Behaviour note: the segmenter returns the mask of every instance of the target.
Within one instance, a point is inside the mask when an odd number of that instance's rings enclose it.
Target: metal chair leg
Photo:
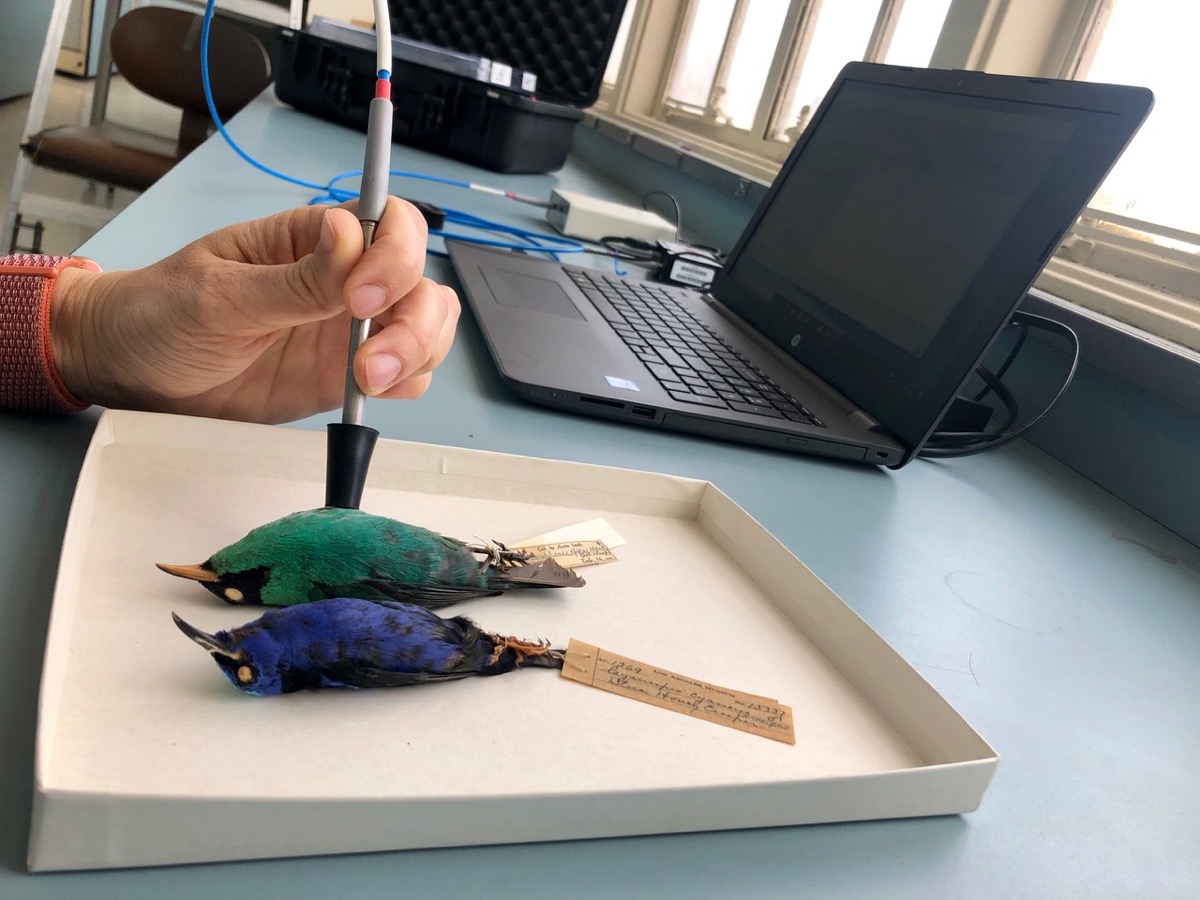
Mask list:
[[[18,212],[15,216],[10,238],[9,253],[26,252],[40,255],[42,248],[42,239],[44,232],[44,224],[39,220],[29,223],[24,223],[22,215]],[[33,233],[32,245],[27,247],[19,246],[19,236],[22,228],[31,229]]]

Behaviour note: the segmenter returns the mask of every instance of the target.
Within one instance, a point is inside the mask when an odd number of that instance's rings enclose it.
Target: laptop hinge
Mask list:
[[[869,431],[873,431],[882,428],[880,423],[864,411],[860,409],[855,409],[848,417],[857,422]]]

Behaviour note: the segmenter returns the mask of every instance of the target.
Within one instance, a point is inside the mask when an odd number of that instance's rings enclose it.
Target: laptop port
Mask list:
[[[651,408],[642,406],[633,406],[631,409],[631,415],[635,417],[649,419],[653,419],[655,415],[655,411]]]
[[[624,404],[618,401],[584,395],[580,395],[579,399],[582,403],[624,410]]]

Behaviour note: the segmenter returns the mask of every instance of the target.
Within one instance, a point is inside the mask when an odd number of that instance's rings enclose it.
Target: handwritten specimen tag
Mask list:
[[[626,542],[602,517],[562,528],[509,545],[510,549],[521,549],[531,553],[533,559],[553,558],[561,565],[572,568],[601,564],[618,561],[612,549],[622,545]]]
[[[628,658],[571,638],[567,648],[562,677],[657,706],[789,744],[796,744],[791,709],[773,699],[725,688],[697,680]]]
[[[534,560],[552,558],[561,565],[570,568],[577,568],[590,565],[597,565],[616,561],[617,557],[612,552],[601,540],[580,540],[535,544],[523,544],[511,549],[519,549],[529,552]]]
[[[627,543],[623,538],[604,518],[595,518],[590,520],[561,528],[525,539],[514,546],[526,546],[534,544],[581,540],[599,540],[613,550]]]

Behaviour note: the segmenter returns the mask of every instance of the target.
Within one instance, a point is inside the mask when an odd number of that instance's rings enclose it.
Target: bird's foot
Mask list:
[[[527,562],[531,554],[527,551],[516,549],[510,550],[503,543],[493,540],[486,541],[479,539],[482,543],[474,545],[467,545],[467,550],[484,556],[484,565],[498,568],[502,570],[514,567]]]
[[[545,640],[533,641],[520,640],[514,637],[489,634],[487,636],[494,642],[494,649],[489,661],[489,665],[495,665],[505,650],[512,650],[516,658],[516,665],[521,665],[526,656],[541,656],[552,653],[550,642]]]

